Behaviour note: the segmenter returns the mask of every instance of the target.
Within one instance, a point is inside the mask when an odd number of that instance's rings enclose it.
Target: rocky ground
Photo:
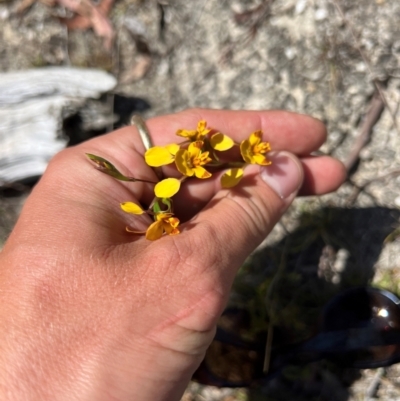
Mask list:
[[[396,0],[200,0],[193,2],[178,0],[120,0],[113,3],[108,15],[116,38],[110,51],[105,48],[105,41],[90,29],[79,30],[72,23],[69,30],[59,17],[71,17],[71,12],[59,3],[0,0],[0,73],[50,65],[69,65],[105,69],[119,78],[115,94],[131,97],[130,107],[149,117],[193,107],[233,109],[284,109],[309,114],[324,121],[329,129],[328,141],[320,151],[336,156],[349,167],[349,179],[336,193],[318,198],[299,199],[244,268],[232,302],[258,310],[243,293],[243,282],[252,289],[251,294],[264,300],[267,293],[269,303],[260,302],[270,325],[293,337],[305,338],[322,305],[334,294],[347,287],[372,283],[399,293],[399,243],[397,239],[400,211],[400,122],[398,110],[400,98],[400,3]],[[348,370],[321,361],[250,389],[222,389],[192,383],[184,397],[184,401],[237,400],[319,400],[323,401],[400,400],[399,368],[395,366],[376,370]],[[29,190],[17,186],[12,193],[5,191],[0,199],[0,234],[3,241],[9,233]],[[266,328],[259,321],[260,331]]]

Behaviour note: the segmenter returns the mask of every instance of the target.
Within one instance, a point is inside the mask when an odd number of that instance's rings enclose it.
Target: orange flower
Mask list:
[[[183,149],[178,150],[175,156],[175,161],[177,168],[183,175],[188,176],[192,176],[194,175],[198,178],[203,179],[211,177],[211,173],[210,173],[204,168],[202,166],[212,161],[212,160],[209,156],[209,152],[202,152],[203,141],[191,142],[187,150]]]
[[[148,240],[156,240],[160,238],[165,233],[169,235],[175,235],[180,233],[179,229],[177,228],[180,222],[178,218],[173,217],[173,213],[167,212],[159,212],[154,215],[155,221],[150,225],[146,231],[136,231],[132,230],[128,227],[126,227],[126,231],[136,234],[145,234]],[[137,215],[141,214],[146,213],[140,206],[132,202],[125,202],[120,204],[122,210],[127,213]]]
[[[250,135],[249,139],[242,141],[240,147],[240,151],[243,158],[245,162],[250,164],[269,165],[271,164],[271,161],[266,158],[265,154],[271,150],[270,144],[267,142],[262,142],[262,131],[255,131]]]
[[[180,222],[178,218],[174,217],[172,213],[159,213],[155,215],[156,221],[149,226],[146,232],[146,239],[151,240],[156,240],[160,238],[165,233],[169,235],[175,235],[180,233],[179,229],[177,228]]]
[[[181,129],[176,132],[176,135],[183,137],[193,142],[200,140],[203,140],[207,134],[212,130],[210,129],[206,129],[207,125],[206,121],[202,120],[198,122],[197,129],[195,130],[187,130]]]

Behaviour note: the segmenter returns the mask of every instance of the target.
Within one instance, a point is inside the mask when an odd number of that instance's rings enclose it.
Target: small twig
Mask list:
[[[268,373],[270,367],[271,357],[272,348],[273,336],[274,325],[270,323],[268,326],[267,340],[266,342],[265,353],[263,370],[264,374]]]
[[[376,394],[382,378],[385,373],[385,369],[381,367],[382,368],[377,369],[376,373],[366,391],[365,396],[365,401],[369,401],[376,397]]]
[[[263,369],[263,373],[268,373],[270,366],[271,360],[272,344],[273,338],[274,322],[273,313],[270,312],[274,305],[273,294],[276,286],[279,281],[283,275],[285,271],[286,267],[286,259],[287,251],[289,247],[289,240],[286,240],[284,244],[284,248],[282,252],[281,259],[279,264],[278,269],[271,282],[268,288],[267,293],[265,297],[266,306],[269,313],[269,320],[265,351]]]
[[[378,120],[384,108],[384,102],[382,98],[378,92],[375,93],[370,103],[369,108],[367,112],[359,130],[359,133],[347,158],[344,162],[345,166],[348,172],[354,167],[359,158],[360,152],[363,148],[369,141],[371,136],[372,130],[374,126]]]

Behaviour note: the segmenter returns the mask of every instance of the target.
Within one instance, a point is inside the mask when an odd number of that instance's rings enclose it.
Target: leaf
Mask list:
[[[97,165],[97,169],[102,172],[119,180],[124,181],[129,181],[133,182],[138,181],[142,181],[131,177],[129,177],[125,176],[121,173],[119,171],[114,165],[107,160],[99,156],[94,155],[92,154],[86,153],[86,156],[93,162]]]

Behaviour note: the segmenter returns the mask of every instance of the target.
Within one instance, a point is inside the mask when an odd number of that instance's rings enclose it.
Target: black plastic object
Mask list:
[[[393,294],[387,291],[370,287],[361,287],[347,290],[335,296],[325,307],[322,312],[316,335],[304,342],[273,349],[271,354],[269,370],[266,377],[274,375],[288,365],[301,365],[323,359],[331,360],[344,367],[365,368],[374,368],[392,365],[400,361],[400,300]],[[264,345],[259,342],[248,342],[241,340],[237,334],[218,329],[217,334],[211,349],[218,343],[227,347],[230,358],[225,360],[225,368],[221,368],[224,354],[219,351],[218,358],[213,358],[208,354],[194,376],[195,380],[205,384],[234,387],[239,386],[246,386],[263,377]]]
[[[348,290],[334,297],[324,308],[318,333],[307,341],[274,351],[272,357],[271,371],[279,369],[288,364],[301,364],[322,359],[329,359],[345,367],[363,368],[373,368],[387,366],[400,362],[400,300],[393,294],[387,291],[370,287],[362,287]]]

